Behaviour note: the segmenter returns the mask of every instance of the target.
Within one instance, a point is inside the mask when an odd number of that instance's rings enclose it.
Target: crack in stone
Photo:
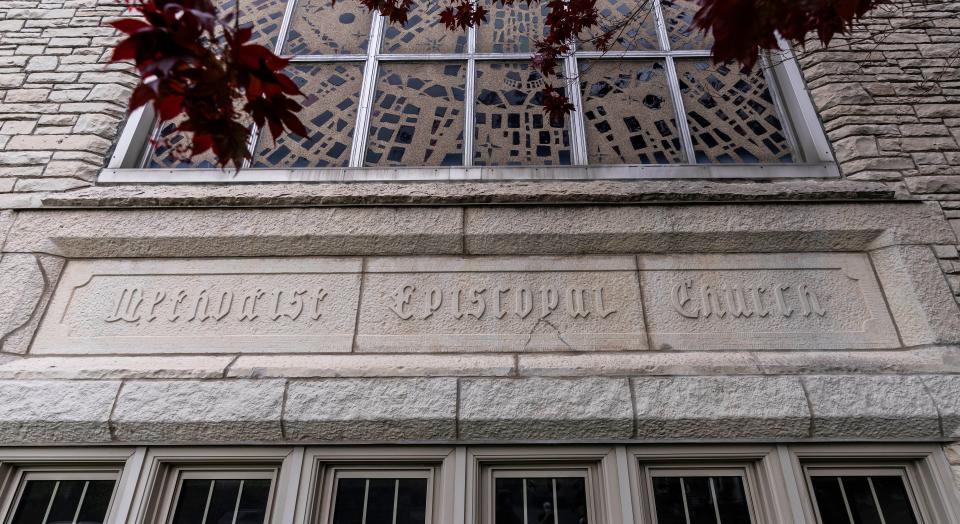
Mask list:
[[[532,340],[534,334],[537,332],[538,328],[541,324],[545,324],[556,331],[557,338],[571,351],[576,351],[576,349],[569,344],[563,337],[560,328],[545,318],[540,318],[533,326],[528,334],[528,338],[524,344],[524,350],[527,350]]]

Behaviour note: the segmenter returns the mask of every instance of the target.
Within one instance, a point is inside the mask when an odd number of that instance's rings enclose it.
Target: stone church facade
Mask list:
[[[113,0],[0,0],[0,516],[5,523],[216,524],[541,523],[960,523],[960,134],[960,3],[885,7],[831,47],[771,55],[750,76],[709,64],[709,39],[683,31],[692,5],[662,0],[607,54],[584,49],[565,61],[574,110],[563,124],[546,122],[533,92],[545,81],[529,68],[529,46],[542,14],[530,7],[494,8],[489,26],[459,35],[437,31],[431,5],[418,7],[406,28],[392,27],[349,2],[244,0],[244,19],[255,24],[258,40],[293,58],[291,74],[307,95],[303,116],[312,137],[254,138],[250,163],[238,172],[218,171],[207,157],[180,159],[173,126],[124,105],[136,79],[127,65],[106,63],[117,37],[104,22],[124,14],[124,4]],[[617,16],[617,3],[600,1],[603,16]]]

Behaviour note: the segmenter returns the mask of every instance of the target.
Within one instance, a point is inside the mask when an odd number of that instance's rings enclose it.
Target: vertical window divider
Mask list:
[[[362,167],[366,148],[366,141],[376,84],[378,66],[377,59],[381,44],[385,18],[381,15],[374,15],[371,26],[371,30],[363,73],[356,124],[354,131],[349,167]]]
[[[463,160],[463,166],[468,167],[473,166],[474,156],[475,103],[476,93],[476,35],[477,31],[476,27],[469,27],[467,38],[467,57],[464,99]]]
[[[212,500],[212,496],[216,482],[216,480],[211,480],[207,495],[204,509],[200,524],[206,524],[207,519],[210,506]]]
[[[681,493],[684,512],[685,522],[687,524],[691,524],[687,499],[684,479],[681,477],[680,479]]]
[[[855,520],[853,518],[852,513],[842,480],[842,477],[838,476],[837,479],[845,509],[850,524],[855,524]]]
[[[240,504],[243,492],[245,481],[241,479],[235,503],[231,524],[236,524],[237,522]]]
[[[273,50],[275,55],[282,56],[282,51],[285,44],[286,37],[297,2],[297,0],[287,0],[285,7],[284,13]],[[250,155],[250,159],[245,159],[242,166],[245,170],[251,166],[253,157],[256,153],[256,149],[262,130],[253,122],[247,144],[248,151]]]
[[[763,77],[766,82],[768,91],[773,100],[777,113],[776,117],[780,120],[782,130],[794,155],[800,157],[794,159],[794,162],[801,161],[806,161],[806,154],[797,138],[797,134],[794,128],[793,118],[791,119],[784,100],[780,85],[777,80],[769,54],[765,52],[760,54],[759,66],[762,70]]]
[[[74,516],[72,520],[72,524],[77,524],[78,518],[86,496],[90,481],[85,481],[84,483]],[[872,483],[871,488],[872,490]]]
[[[46,524],[48,521],[49,515],[52,509],[52,506],[58,492],[60,485],[60,481],[56,481],[44,514],[41,524]]]
[[[565,59],[565,71],[567,90],[567,95],[575,109],[570,114],[570,137],[572,153],[571,164],[576,165],[584,165],[588,164],[582,102],[582,98],[580,88],[579,73],[576,51],[576,42],[571,42],[571,51]]]
[[[719,509],[718,498],[716,493],[715,482],[715,477],[708,477],[710,492],[716,520],[716,524],[722,524],[721,518],[719,513]]]
[[[672,53],[670,53],[670,44],[662,8],[659,0],[649,0],[653,6],[657,30],[661,48],[668,53],[664,57],[668,85],[674,104],[677,127],[681,136],[681,143],[688,163],[693,164],[697,163],[686,113],[679,84],[679,80]]]

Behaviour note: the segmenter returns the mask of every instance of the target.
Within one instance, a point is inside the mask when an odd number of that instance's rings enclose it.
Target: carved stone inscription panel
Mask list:
[[[897,335],[874,274],[865,255],[845,254],[796,254],[792,255],[757,255],[645,256],[639,258],[647,323],[652,349],[665,350],[759,349],[820,349],[887,348],[899,346]]]
[[[361,263],[359,259],[275,259],[184,260],[171,259],[134,261],[70,261],[33,345],[32,353],[92,353],[327,352],[350,351],[359,293]]]
[[[369,261],[364,279],[356,344],[358,351],[577,351],[647,349],[635,262],[633,257],[535,258],[507,259],[374,259]]]

